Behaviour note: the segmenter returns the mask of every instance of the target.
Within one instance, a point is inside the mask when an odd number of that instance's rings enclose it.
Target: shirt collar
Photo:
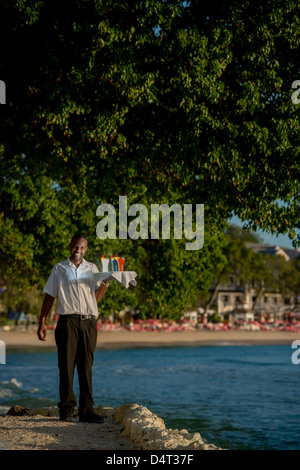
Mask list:
[[[66,261],[66,265],[67,264],[72,267],[76,268],[75,264],[70,260],[70,256]],[[78,267],[78,269],[81,265],[83,267],[87,265],[87,262],[83,257],[82,261]]]

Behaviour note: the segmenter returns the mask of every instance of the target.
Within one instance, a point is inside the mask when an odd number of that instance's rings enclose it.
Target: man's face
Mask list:
[[[80,263],[82,260],[87,250],[87,241],[84,239],[79,238],[81,239],[74,240],[70,243],[69,247],[71,256],[70,255],[71,260],[75,263]]]

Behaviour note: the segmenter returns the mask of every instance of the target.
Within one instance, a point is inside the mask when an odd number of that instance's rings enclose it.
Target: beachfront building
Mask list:
[[[188,321],[192,324],[197,324],[199,315],[199,309],[195,309],[188,307],[187,307],[182,318],[184,320]]]
[[[286,261],[289,261],[296,258],[300,256],[300,248],[294,249],[290,249],[285,247],[281,247],[277,245],[274,246],[272,245],[255,243],[251,242],[247,242],[246,244],[247,248],[251,249],[257,253],[273,255],[280,255],[284,257]]]
[[[259,290],[254,288],[249,282],[242,286],[234,277],[231,282],[220,286],[216,295],[215,304],[218,315],[222,320],[238,321],[239,320],[249,321],[258,320],[258,321],[265,320],[275,321],[284,319],[295,307],[295,300],[293,296],[283,296],[281,292],[268,292],[263,288]],[[294,250],[283,247],[267,245],[255,243],[246,243],[247,248],[251,249],[258,253],[283,256],[286,262],[300,256],[300,249]],[[210,290],[213,291],[214,287],[213,285]]]
[[[294,308],[294,299],[292,296],[288,297],[284,297],[280,292],[270,292],[262,291],[258,297],[257,290],[250,286],[236,286],[232,285],[223,285],[219,290],[216,297],[216,306],[219,317],[223,320],[239,320],[243,319],[247,321],[267,319],[272,320],[281,319],[290,311]]]

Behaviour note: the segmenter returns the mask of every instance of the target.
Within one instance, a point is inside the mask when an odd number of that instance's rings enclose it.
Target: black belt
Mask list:
[[[67,317],[74,318],[82,320],[88,320],[95,319],[97,318],[93,315],[77,314],[66,314],[62,316]]]

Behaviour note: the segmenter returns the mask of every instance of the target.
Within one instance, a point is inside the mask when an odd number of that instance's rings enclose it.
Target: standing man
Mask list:
[[[73,236],[69,245],[70,257],[66,260],[58,263],[54,266],[43,290],[45,296],[42,307],[37,333],[39,340],[46,341],[46,329],[45,320],[51,309],[54,301],[57,296],[57,313],[59,317],[55,331],[55,337],[58,354],[59,380],[59,392],[60,400],[59,404],[60,420],[71,421],[76,403],[76,399],[73,389],[73,382],[75,363],[77,367],[80,391],[79,404],[79,421],[98,423],[103,422],[103,418],[95,413],[93,408],[92,379],[92,368],[94,352],[97,340],[97,320],[98,312],[97,303],[104,295],[109,283],[104,281],[96,283],[93,274],[98,272],[96,265],[85,260],[84,256],[87,250],[88,243],[85,236],[78,234]]]

